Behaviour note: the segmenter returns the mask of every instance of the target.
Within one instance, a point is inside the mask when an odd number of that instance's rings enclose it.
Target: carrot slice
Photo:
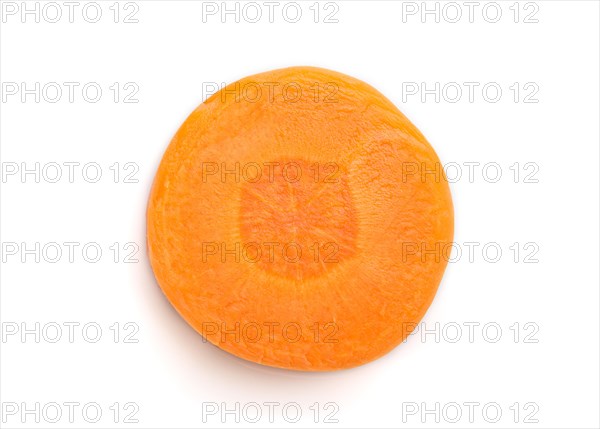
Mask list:
[[[181,316],[210,342],[239,357],[269,366],[310,371],[335,370],[357,366],[381,357],[403,341],[421,319],[434,297],[446,266],[448,246],[453,237],[453,208],[449,188],[436,153],[415,126],[385,97],[366,83],[333,71],[309,67],[292,67],[250,76],[222,89],[201,105],[185,120],[163,156],[150,195],[147,214],[148,255],[159,285]]]

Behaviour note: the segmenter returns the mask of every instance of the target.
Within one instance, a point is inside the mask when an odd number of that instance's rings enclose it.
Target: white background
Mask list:
[[[103,14],[96,24],[82,19],[82,2],[70,24],[66,15],[58,23],[35,22],[35,16],[3,15],[0,51],[3,88],[1,111],[2,196],[1,201],[3,256],[0,303],[2,324],[0,389],[4,427],[100,427],[185,428],[235,426],[235,416],[202,416],[202,403],[213,402],[231,409],[237,404],[278,402],[273,425],[265,415],[256,425],[241,418],[241,427],[501,427],[599,427],[599,227],[599,4],[594,1],[540,1],[516,6],[521,12],[515,24],[514,2],[498,2],[503,14],[496,24],[482,14],[483,1],[469,23],[468,8],[459,1],[463,19],[451,24],[455,11],[447,8],[437,24],[434,16],[406,15],[412,5],[389,1],[338,1],[337,23],[324,23],[324,3],[316,24],[310,2],[300,2],[303,14],[298,23],[287,23],[278,7],[272,24],[265,16],[259,23],[235,22],[235,16],[208,16],[203,23],[202,1],[137,1],[136,23],[124,23],[124,2],[116,24],[110,2],[100,2]],[[145,206],[154,172],[169,140],[188,114],[203,100],[203,82],[231,82],[254,73],[292,65],[312,65],[333,69],[367,81],[389,97],[426,135],[443,162],[462,165],[462,178],[452,185],[456,223],[455,239],[464,254],[450,266],[424,322],[431,331],[439,321],[439,337],[417,334],[386,356],[363,367],[332,373],[301,373],[273,369],[242,361],[204,342],[172,309],[157,286],[145,255]],[[5,83],[80,83],[72,104],[66,94],[56,103],[10,94]],[[35,164],[80,162],[71,184],[66,166],[57,184],[31,175],[8,174],[13,166],[33,168]],[[26,254],[21,262],[23,244],[33,249],[36,244],[79,242],[72,264],[65,253],[56,264]],[[432,88],[456,81],[465,92],[455,104],[445,97],[410,95],[411,82]],[[138,103],[113,102],[112,83],[135,83]],[[72,424],[65,405],[59,423],[49,423],[55,412],[46,403],[78,402]],[[99,263],[87,263],[80,254],[85,243],[98,243],[104,251]],[[81,98],[81,87],[91,81],[103,88],[101,100],[94,104]],[[100,421],[92,425],[82,418],[82,406],[95,401],[103,409]],[[281,406],[295,401],[304,412],[299,423],[286,423]],[[82,164],[98,162],[104,175],[96,184],[82,178]],[[481,249],[485,243],[496,243],[504,251],[496,264],[485,260]],[[96,322],[102,329],[102,338],[94,344],[82,337],[81,327]],[[494,103],[482,96],[481,87],[490,82],[502,88],[502,98]],[[498,423],[487,423],[481,408],[495,402],[503,412]],[[498,163],[503,176],[495,183],[481,173],[485,163]],[[137,263],[123,263],[125,243],[138,244]],[[123,183],[126,162],[136,163],[135,183]],[[123,341],[128,321],[139,327],[134,344]],[[448,422],[455,414],[448,404],[459,403],[464,414],[458,424]],[[325,423],[324,406],[337,407],[336,423]],[[126,402],[133,411],[139,423],[124,423]],[[33,329],[40,322],[40,342],[31,333],[21,338],[21,328]],[[464,242],[481,242],[470,262]],[[62,326],[62,339],[52,344],[53,322]],[[471,424],[465,402],[479,402]],[[472,103],[463,82],[478,83]],[[118,161],[122,173],[117,184],[109,167]],[[79,323],[71,343],[65,322]],[[434,409],[440,407],[439,424],[434,414],[421,416],[422,408]],[[35,409],[39,402],[40,423],[34,414],[21,415],[22,408]],[[470,183],[467,162],[480,162]],[[534,170],[537,183],[526,183],[523,174]],[[462,329],[462,339],[451,343],[457,323]],[[311,407],[317,401],[321,410],[316,425]],[[406,403],[417,403],[418,414],[408,415]],[[116,242],[121,248],[117,264],[110,246]],[[117,401],[121,410],[116,424],[111,406]],[[470,342],[467,323],[479,323]],[[536,87],[535,104],[523,101]],[[536,264],[523,262],[534,248]],[[502,329],[502,338],[492,343],[496,326]],[[119,323],[120,337],[115,344],[113,325]],[[517,100],[511,87],[516,81],[521,89]],[[520,175],[515,184],[514,167],[519,162]],[[531,11],[536,22],[523,23]],[[538,423],[524,422],[531,412]],[[516,263],[513,244],[520,248]]]

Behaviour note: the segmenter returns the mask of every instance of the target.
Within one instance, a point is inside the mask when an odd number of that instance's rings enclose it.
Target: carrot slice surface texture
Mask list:
[[[153,184],[147,209],[147,237],[150,262],[160,287],[181,316],[210,342],[239,357],[269,366],[308,371],[325,371],[354,367],[381,357],[402,342],[422,318],[433,299],[445,269],[453,236],[453,208],[449,187],[437,155],[418,129],[383,95],[364,82],[336,72],[312,67],[292,67],[250,76],[228,86],[206,100],[183,123],[164,154]]]

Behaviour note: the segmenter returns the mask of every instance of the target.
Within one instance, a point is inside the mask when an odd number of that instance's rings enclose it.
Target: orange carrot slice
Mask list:
[[[153,271],[165,295],[185,320],[213,344],[246,360],[277,367],[311,371],[335,370],[357,366],[381,357],[403,341],[423,316],[432,301],[446,266],[448,246],[453,237],[453,209],[449,188],[436,153],[420,132],[391,102],[368,84],[337,72],[309,67],[293,67],[250,76],[224,88],[197,108],[182,125],[166,151],[158,169],[149,200],[147,215],[148,250]]]

